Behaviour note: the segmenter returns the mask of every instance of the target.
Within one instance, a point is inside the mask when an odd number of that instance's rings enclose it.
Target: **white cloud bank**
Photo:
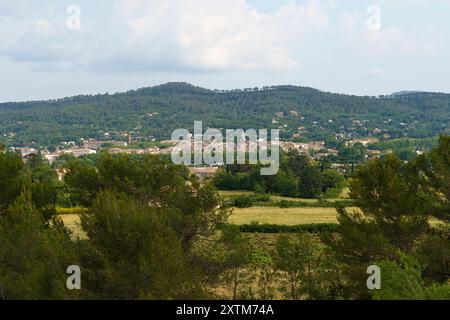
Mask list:
[[[48,78],[44,90],[52,90],[51,97],[72,94],[74,84],[80,88],[75,92],[106,90],[110,88],[129,89],[133,86],[172,80],[188,81],[207,86],[225,87],[282,84],[303,84],[333,91],[382,93],[409,88],[447,90],[443,82],[450,71],[450,45],[448,41],[450,26],[446,13],[450,8],[450,0],[279,0],[278,10],[266,10],[252,6],[257,1],[234,0],[76,0],[81,9],[81,30],[67,29],[67,5],[58,0],[0,0],[0,70],[11,73],[2,83],[13,90],[13,83],[22,83],[29,88],[36,88],[36,79]],[[367,27],[367,8],[374,4],[381,7],[381,26],[378,31]],[[7,97],[22,96],[22,90],[17,89],[18,93]]]
[[[260,68],[277,71],[291,71],[297,69],[316,53],[307,52],[320,45],[325,48],[339,41],[355,51],[368,49],[364,53],[383,54],[405,50],[409,51],[432,50],[434,46],[416,35],[406,33],[396,28],[389,28],[375,33],[365,28],[367,16],[364,10],[349,12],[341,11],[336,14],[336,1],[307,0],[303,5],[292,0],[273,13],[261,13],[249,6],[245,0],[163,0],[117,0],[112,11],[97,15],[99,20],[84,18],[87,9],[82,7],[82,27],[79,31],[68,30],[65,25],[67,17],[60,13],[35,21],[31,28],[4,52],[12,61],[33,63],[40,68],[82,68],[93,71],[134,71],[138,70],[181,71],[211,71],[237,69],[256,69]]]

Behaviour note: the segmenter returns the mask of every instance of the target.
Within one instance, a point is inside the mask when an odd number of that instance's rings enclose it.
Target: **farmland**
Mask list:
[[[270,196],[270,203],[261,203],[256,206],[248,208],[233,208],[233,212],[229,220],[232,224],[239,225],[244,225],[257,222],[261,224],[272,224],[292,226],[297,225],[312,224],[337,223],[337,216],[336,209],[330,206],[324,207],[320,207],[319,201],[314,199],[307,199],[291,198],[276,196]],[[73,232],[75,236],[83,236],[78,227],[79,221],[79,214],[84,213],[84,210],[80,208],[69,210],[61,208],[57,211],[67,227]],[[232,197],[246,195],[250,196],[254,193],[242,191],[219,191],[221,197],[226,200]],[[281,201],[288,201],[300,203],[304,203],[306,207],[285,208],[269,205]],[[339,199],[334,200],[339,202]]]
[[[337,223],[336,215],[336,210],[333,208],[288,208],[264,207],[252,207],[250,208],[235,208],[230,218],[230,222],[237,225],[249,224],[253,222],[258,222],[262,224],[296,225],[322,223]]]

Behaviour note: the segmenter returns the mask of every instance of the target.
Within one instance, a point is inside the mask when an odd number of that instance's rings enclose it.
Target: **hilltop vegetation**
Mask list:
[[[191,129],[195,120],[202,120],[205,127],[228,128],[282,128],[282,139],[289,139],[298,132],[305,139],[330,139],[337,134],[356,136],[379,135],[388,134],[393,138],[406,137],[421,138],[435,136],[443,132],[448,132],[450,125],[450,95],[434,93],[413,93],[381,97],[361,97],[328,93],[309,88],[289,86],[278,86],[261,89],[222,91],[209,90],[182,83],[170,83],[165,85],[114,94],[79,96],[56,100],[0,104],[0,141],[8,145],[21,146],[46,146],[58,144],[64,141],[77,141],[81,138],[104,138],[106,132],[114,138],[125,139],[123,134],[130,131],[145,138],[151,136],[157,139],[168,139],[173,129],[182,128]]]

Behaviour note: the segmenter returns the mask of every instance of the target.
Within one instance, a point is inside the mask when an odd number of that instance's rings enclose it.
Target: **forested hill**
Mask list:
[[[321,139],[333,137],[337,134],[356,136],[381,135],[388,134],[393,138],[405,136],[418,138],[434,136],[450,130],[450,94],[408,92],[382,97],[362,97],[328,93],[306,87],[282,86],[226,91],[210,90],[193,86],[185,83],[170,83],[165,85],[114,94],[79,96],[56,100],[0,104],[0,142],[15,146],[46,145],[58,144],[63,141],[77,141],[81,138],[103,138],[107,132],[114,138],[125,139],[122,134],[132,130],[134,136],[148,137],[152,136],[158,139],[168,139],[173,130],[179,128],[192,128],[195,120],[202,120],[205,127],[228,128],[283,128],[281,136],[285,139],[290,138],[297,133],[307,139]]]

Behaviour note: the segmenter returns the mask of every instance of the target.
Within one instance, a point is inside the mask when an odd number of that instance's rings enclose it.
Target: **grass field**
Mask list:
[[[271,195],[270,200],[274,202],[286,201],[293,202],[300,202],[308,204],[314,204],[318,203],[319,199],[312,199],[296,198],[280,196],[275,195]],[[219,195],[226,200],[231,199],[229,198],[240,196],[250,196],[254,195],[254,192],[248,191],[219,191]],[[340,197],[338,198],[325,199],[330,202],[348,200],[349,198],[348,196],[349,190],[348,188],[344,188]]]
[[[267,207],[252,207],[243,209],[237,208],[233,209],[233,213],[230,218],[230,222],[237,225],[249,224],[253,222],[258,222],[262,224],[297,225],[321,223],[337,223],[336,215],[337,215],[335,208],[289,208]],[[59,216],[61,217],[67,227],[73,232],[75,237],[78,236],[83,239],[84,235],[80,230],[78,225],[80,221],[79,214],[67,214],[61,213]]]
[[[287,201],[292,202],[301,202],[312,207],[308,207],[282,208],[270,206],[264,206],[264,204],[249,208],[235,208],[233,214],[230,218],[230,222],[237,225],[250,224],[253,222],[258,222],[262,224],[295,225],[323,223],[337,223],[337,213],[334,207],[320,207],[319,200],[315,199],[310,199],[294,198],[272,195],[269,199],[273,202]],[[248,191],[219,191],[219,194],[226,200],[232,197],[245,195],[250,196],[255,193]],[[339,199],[326,199],[330,202],[348,200],[348,190],[346,187],[343,191]],[[319,205],[316,207],[312,206]]]
[[[312,207],[319,204],[317,199],[307,199],[293,198],[278,196],[271,196],[271,202],[285,201],[300,202],[311,205],[311,207],[280,208],[275,206],[265,206],[261,203],[259,207],[243,208],[234,208],[232,216],[230,218],[230,222],[237,225],[251,224],[253,222],[257,222],[263,224],[294,225],[326,223],[337,223],[337,214],[334,207],[325,207]],[[74,232],[74,237],[78,236],[82,238],[85,236],[80,230],[79,225],[79,214],[84,213],[84,209],[80,208],[76,208],[68,209],[58,208],[58,214],[63,220],[65,224],[70,230]],[[219,191],[220,195],[225,199],[242,195],[252,195],[255,193],[248,191]],[[328,199],[328,201],[337,201],[345,199],[349,191],[345,189],[340,199]]]
[[[76,238],[85,239],[86,237],[85,233],[81,230],[80,225],[79,227],[80,219],[79,214],[62,214],[58,216],[63,220],[63,221],[66,227],[73,233],[73,237]]]
[[[337,223],[337,214],[335,208],[331,207],[306,207],[284,208],[264,206],[259,207],[243,208],[234,208],[232,216],[230,218],[230,222],[237,225],[251,224],[253,222],[258,222],[262,224],[295,225],[322,223]],[[58,214],[63,220],[66,226],[73,232],[75,237],[80,236],[82,239],[85,235],[80,231],[79,224],[79,214],[84,213],[84,209],[80,208],[76,208],[68,209],[58,208]],[[310,199],[291,198],[278,196],[271,196],[271,201],[277,202],[283,200],[287,201],[300,202],[317,206],[318,200]],[[220,191],[220,195],[225,199],[241,195],[253,195],[253,192],[245,191]]]
[[[336,220],[337,213],[334,208],[287,208],[265,207],[253,207],[249,208],[235,208],[230,220],[234,224],[238,225],[249,224],[253,222],[258,222],[262,224],[295,225],[322,223],[337,223],[337,218]]]

